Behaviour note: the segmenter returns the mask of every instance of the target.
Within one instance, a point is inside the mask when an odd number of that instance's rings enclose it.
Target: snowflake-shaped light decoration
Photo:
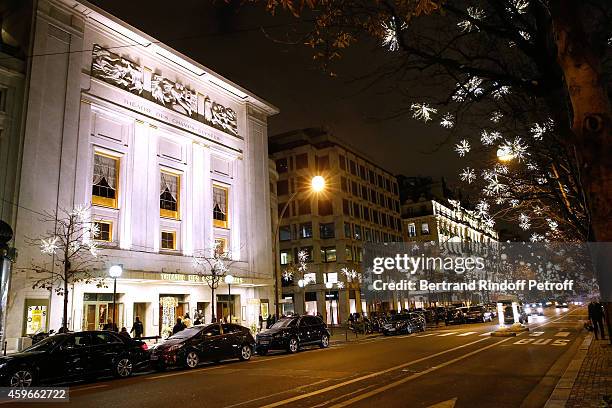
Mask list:
[[[558,228],[558,223],[555,221],[549,218],[546,219],[546,220],[551,231],[556,231]]]
[[[300,250],[298,253],[298,269],[300,272],[304,272],[307,270],[307,266],[308,254],[305,250]]]
[[[490,121],[494,123],[498,123],[503,117],[503,113],[500,111],[493,111],[490,116]]]
[[[491,196],[499,195],[506,190],[507,186],[500,181],[497,174],[493,174],[488,180],[488,185],[484,189],[484,194]]]
[[[469,143],[466,139],[462,139],[455,147],[455,150],[458,154],[460,157],[464,157],[466,154],[470,152],[471,147]]]
[[[454,120],[454,115],[450,113],[446,113],[442,118],[440,122],[440,126],[444,128],[449,129],[453,127],[455,123]]]
[[[399,50],[399,33],[407,28],[407,24],[403,21],[398,30],[398,29],[394,16],[388,23],[384,22],[382,24],[383,32],[382,43],[383,47],[387,48],[392,52]]]
[[[508,153],[509,157],[516,158],[520,162],[524,160],[526,155],[528,155],[527,150],[527,145],[523,143],[521,138],[518,136],[511,141],[507,141],[503,143],[500,147],[500,151]]]
[[[529,41],[531,39],[531,35],[530,33],[526,31],[521,30],[520,29],[519,34],[524,40]]]
[[[529,216],[523,213],[521,213],[518,218],[519,223],[519,227],[524,230],[528,230],[531,226],[531,221]]]
[[[499,131],[490,131],[490,132],[485,129],[481,132],[481,136],[480,139],[482,144],[486,146],[491,146],[496,140],[501,139],[502,135]]]
[[[338,289],[343,289],[345,286],[344,282],[340,281],[339,280],[336,284]]]
[[[71,215],[76,217],[79,221],[84,222],[88,221],[89,217],[89,211],[87,206],[81,204],[74,207],[71,213]]]
[[[509,169],[508,166],[505,165],[500,163],[496,163],[494,167],[494,170],[497,174],[506,175],[509,173]]]
[[[493,82],[493,89],[491,93],[492,95],[495,99],[499,99],[503,97],[504,95],[508,95],[510,92],[511,87],[506,85],[502,85],[500,86],[497,82]]]
[[[534,232],[531,236],[530,239],[531,242],[540,242],[544,240],[544,238],[543,236],[539,234]]]
[[[542,215],[543,211],[542,207],[538,205],[537,205],[533,207],[533,210],[534,214],[538,215],[538,216]]]
[[[476,174],[474,170],[469,167],[464,168],[460,174],[460,176],[461,180],[470,184],[476,179]]]
[[[88,226],[88,230],[91,238],[95,238],[99,237],[100,233],[100,229],[98,224],[96,223],[92,223]]]
[[[513,208],[518,206],[520,202],[518,199],[510,199],[509,202],[510,206],[513,207]]]
[[[548,180],[546,178],[541,176],[536,178],[536,182],[540,185],[542,185],[547,184]]]
[[[437,109],[432,107],[425,103],[414,103],[410,105],[413,112],[413,118],[426,122],[432,119],[431,115],[437,113]]]
[[[98,248],[95,242],[89,242],[88,244],[88,248],[90,253],[94,258],[97,257],[98,253]]]
[[[293,272],[290,270],[288,269],[284,271],[282,275],[284,280],[286,281],[290,281],[293,277]]]
[[[526,13],[529,6],[529,0],[511,0],[510,2],[513,7],[513,9],[509,7],[506,9],[510,12],[514,12],[516,10],[517,13],[522,14]]]
[[[537,164],[532,162],[528,162],[526,166],[528,170],[533,171],[537,171],[539,168]]]
[[[490,206],[486,201],[482,200],[477,203],[475,207],[477,215],[478,216],[482,218],[483,218],[488,215]]]
[[[47,254],[54,254],[57,249],[58,251],[59,247],[57,244],[59,239],[59,237],[55,236],[55,237],[47,239],[41,239],[41,252]]]
[[[493,218],[490,216],[488,215],[483,218],[483,220],[484,224],[489,228],[493,228],[495,224],[495,222]]]
[[[541,125],[538,123],[534,123],[530,129],[530,132],[533,138],[538,141],[541,141],[544,135],[548,130],[547,126],[545,125]]]
[[[481,8],[475,7],[468,7],[467,12],[468,16],[472,19],[463,20],[456,24],[461,30],[463,32],[479,31],[477,24],[472,20],[483,20],[486,16],[485,12]]]
[[[476,76],[472,76],[464,84],[458,83],[456,85],[456,90],[451,99],[456,102],[463,102],[467,96],[479,96],[483,94],[484,90],[481,85],[484,80]]]

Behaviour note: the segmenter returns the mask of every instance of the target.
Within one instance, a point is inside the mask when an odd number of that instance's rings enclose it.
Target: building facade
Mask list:
[[[280,260],[282,275],[282,298],[283,312],[322,314],[329,324],[345,323],[350,313],[366,311],[367,305],[362,301],[359,278],[363,256],[363,247],[366,242],[401,242],[401,225],[398,186],[394,176],[369,160],[366,156],[339,140],[324,129],[303,129],[270,137],[270,156],[275,160],[278,177],[276,188],[280,226],[279,232]],[[325,179],[325,188],[319,193],[313,192],[310,185],[311,179],[318,174]],[[285,214],[280,216],[286,206]]]
[[[274,106],[87,2],[68,0],[39,0],[37,5],[32,52],[45,58],[34,58],[28,77],[30,83],[23,136],[22,171],[17,180],[19,190],[14,227],[19,256],[11,277],[7,333],[9,348],[19,348],[29,333],[61,327],[63,297],[52,291],[32,288],[40,274],[27,269],[37,262],[49,262],[31,239],[50,227],[40,223],[38,214],[85,205],[99,233],[95,239],[105,262],[96,269],[98,276],[106,277],[110,265],[122,265],[123,273],[117,280],[117,309],[112,311],[113,283],[107,278],[105,287],[83,282],[71,285],[68,295],[69,305],[68,327],[72,330],[100,328],[115,312],[118,326],[130,329],[136,315],[144,322],[145,336],[166,335],[175,318],[202,311],[206,322],[231,315],[236,322],[249,326],[255,325],[262,308],[269,308],[273,299],[273,289],[267,123],[267,118],[278,112]],[[235,277],[231,290],[222,280],[212,299],[212,290],[193,265],[195,254],[212,254],[215,249],[227,254],[232,261],[228,273]]]

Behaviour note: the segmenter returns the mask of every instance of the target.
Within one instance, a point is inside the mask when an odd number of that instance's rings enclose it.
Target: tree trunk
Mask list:
[[[581,14],[582,2],[571,0],[556,0],[552,5],[553,28],[557,47],[557,59],[564,74],[564,78],[572,109],[572,128],[575,139],[570,144],[576,145],[576,153],[579,161],[583,185],[586,192],[590,215],[591,233],[588,241],[612,242],[612,143],[610,138],[612,125],[612,112],[601,67],[601,57],[590,42],[584,28]],[[612,272],[609,267],[612,263],[612,252],[601,246],[594,249],[598,256],[596,271],[602,299],[607,303],[606,308],[608,321],[612,310]]]
[[[65,278],[64,282],[64,291],[63,296],[64,294],[63,305],[63,319],[62,326],[66,331],[68,328],[67,320],[68,314],[68,282]],[[66,279],[67,277],[67,272],[65,272],[65,277]]]

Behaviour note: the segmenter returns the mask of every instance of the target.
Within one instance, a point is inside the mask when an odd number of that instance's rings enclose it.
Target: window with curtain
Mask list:
[[[224,228],[228,228],[228,189],[220,186],[215,185],[213,188],[213,222],[214,226]]]
[[[119,163],[119,159],[98,153],[94,153],[94,163],[92,189],[92,204],[110,207],[117,208]]]
[[[160,174],[160,216],[170,218],[179,219],[180,180],[180,176],[178,175],[162,171]]]

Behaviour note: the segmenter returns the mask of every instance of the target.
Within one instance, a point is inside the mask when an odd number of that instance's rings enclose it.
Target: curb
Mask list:
[[[570,362],[554,389],[544,407],[547,408],[560,408],[565,407],[569,398],[572,389],[584,360],[587,354],[593,338],[593,334],[591,332],[583,341],[578,350]]]

